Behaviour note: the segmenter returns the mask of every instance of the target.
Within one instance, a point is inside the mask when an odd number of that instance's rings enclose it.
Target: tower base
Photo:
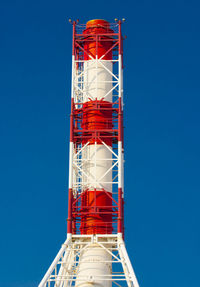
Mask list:
[[[97,287],[113,286],[124,287],[126,286],[131,287],[139,287],[135,274],[128,256],[122,234],[117,234],[107,235],[98,234],[100,235],[74,235],[68,234],[67,238],[38,287],[69,287],[73,286],[78,287]]]

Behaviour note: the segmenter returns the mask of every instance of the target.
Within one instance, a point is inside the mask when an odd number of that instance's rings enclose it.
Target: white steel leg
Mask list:
[[[61,248],[51,265],[43,278],[38,287],[44,287],[51,274],[54,270],[59,261],[66,249],[71,240],[72,239],[68,238],[67,239],[64,244],[63,244]]]

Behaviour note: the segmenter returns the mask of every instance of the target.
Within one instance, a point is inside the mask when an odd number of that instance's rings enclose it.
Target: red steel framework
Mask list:
[[[122,101],[123,87],[122,88],[123,50],[121,28],[121,21],[111,25],[107,22],[103,20],[92,20],[87,23],[86,27],[78,25],[76,21],[73,22],[73,44],[72,51],[73,57],[72,66],[72,74],[75,78],[77,74],[84,73],[84,62],[92,60],[95,61],[110,60],[113,64],[113,68],[112,77],[113,81],[112,85],[113,101],[109,102],[104,99],[90,99],[86,102],[77,99],[72,95],[71,104],[70,127],[70,153],[71,157],[70,164],[68,206],[67,232],[74,234],[101,234],[124,233],[124,218],[123,179],[123,105]],[[80,180],[79,188],[74,189],[73,158],[73,153],[78,154],[81,149],[85,146],[95,144],[104,144],[107,148],[111,148],[118,158],[117,164],[113,165],[118,169],[111,172],[117,181],[113,180],[113,193],[109,192],[103,188],[99,189],[95,188],[91,190],[87,188],[84,190]],[[72,78],[72,94],[76,91],[81,95],[81,83],[80,79],[76,89]]]

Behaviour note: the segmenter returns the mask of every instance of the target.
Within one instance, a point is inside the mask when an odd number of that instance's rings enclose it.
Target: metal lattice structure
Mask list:
[[[124,193],[123,164],[124,160],[123,119],[123,53],[121,27],[121,21],[111,24],[104,20],[90,20],[85,26],[73,21],[72,85],[71,95],[69,180],[68,210],[67,239],[38,287],[65,287],[69,286],[84,287],[101,285],[105,287],[118,286],[139,287],[138,283],[127,253],[124,242]]]
[[[70,235],[61,248],[59,252],[39,286],[46,286],[50,287],[54,286],[59,287],[76,286],[80,286],[84,284],[92,285],[93,284],[99,284],[99,281],[104,283],[105,287],[107,282],[112,283],[112,286],[127,286],[129,287],[134,286],[139,286],[134,272],[126,250],[124,242],[120,235],[82,235],[83,236],[75,235],[70,238]],[[109,275],[103,274],[95,276],[93,273],[82,275],[79,274],[80,270],[79,269],[80,263],[87,263],[84,259],[83,252],[87,251],[89,252],[94,249],[103,251],[106,258],[97,258],[91,262],[92,265],[97,264],[99,269],[103,266],[107,264],[108,268],[112,265],[112,269]],[[76,279],[78,275],[79,280]]]

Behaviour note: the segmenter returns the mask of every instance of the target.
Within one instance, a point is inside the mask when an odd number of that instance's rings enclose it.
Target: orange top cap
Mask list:
[[[93,19],[95,20],[91,20],[86,23],[86,28],[90,28],[99,27],[109,28],[110,26],[109,22],[105,20],[101,19]]]
[[[84,60],[90,60],[89,56],[101,58],[103,55],[103,60],[111,60],[112,58],[112,52],[111,48],[113,44],[112,38],[111,36],[107,36],[107,34],[111,33],[111,35],[114,31],[110,29],[110,23],[104,20],[100,19],[93,19],[95,20],[91,20],[86,23],[86,28],[83,32],[83,35],[87,35],[84,42]],[[93,35],[101,35],[96,43],[96,37]]]

